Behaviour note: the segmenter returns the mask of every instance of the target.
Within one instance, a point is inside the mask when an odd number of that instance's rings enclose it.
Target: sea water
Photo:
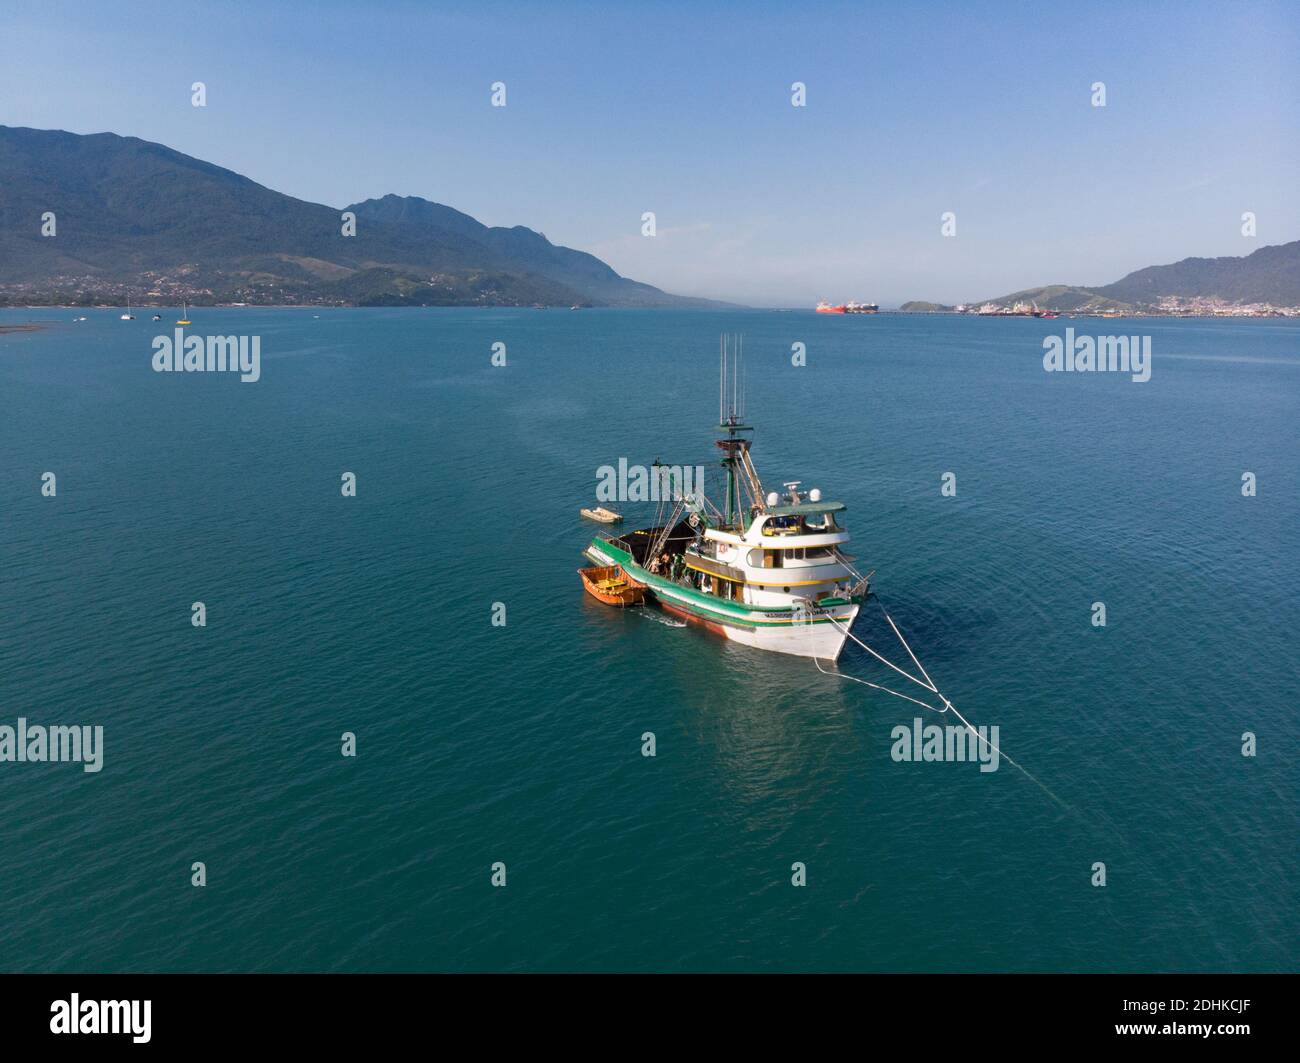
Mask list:
[[[191,333],[259,337],[261,375],[153,372],[153,325],[108,311],[3,310],[0,324],[44,321],[43,331],[0,335],[0,723],[102,727],[101,771],[61,762],[0,762],[0,970],[669,970],[1279,970],[1296,968],[1297,842],[1300,328],[1284,321],[1012,319],[732,311],[193,309]],[[1055,796],[1010,766],[892,758],[893,734],[927,711],[817,670],[811,660],[759,652],[593,602],[574,573],[597,526],[582,521],[603,465],[668,463],[716,468],[719,333],[742,333],[754,459],[768,489],[793,479],[847,504],[852,553],[879,595],[855,629],[872,646],[890,647],[885,606],[942,692]],[[1070,328],[1150,336],[1152,376],[1044,371],[1044,340]],[[851,643],[838,669],[883,684],[891,673]],[[654,519],[656,505],[626,503],[627,528]]]

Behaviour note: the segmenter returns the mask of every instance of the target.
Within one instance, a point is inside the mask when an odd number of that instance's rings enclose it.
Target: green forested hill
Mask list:
[[[622,277],[594,256],[555,245],[528,228],[490,228],[451,208],[417,198],[386,197],[340,208],[305,202],[274,191],[236,173],[154,143],[108,133],[88,135],[0,126],[0,286],[12,302],[23,292],[101,292],[106,296],[176,284],[209,291],[213,300],[260,302],[331,300],[369,304],[404,303],[530,305],[695,305],[704,301],[678,297]],[[57,236],[41,236],[41,217],[49,210],[57,217]],[[357,213],[356,236],[341,235],[343,209]]]

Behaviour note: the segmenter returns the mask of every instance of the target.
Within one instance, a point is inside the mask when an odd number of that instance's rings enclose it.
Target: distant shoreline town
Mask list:
[[[1027,310],[1023,307],[987,303],[947,307],[905,305],[899,308],[878,310],[875,314],[890,316],[1025,317],[1050,320],[1087,318],[1108,319],[1133,318],[1243,319],[1300,318],[1300,307],[1278,307],[1267,305],[1221,305],[1135,308],[1130,310],[1106,310],[1084,309],[1064,311]],[[566,308],[539,304],[439,304],[390,306],[300,302],[264,303],[188,300],[137,302],[132,299],[129,308],[152,313],[160,310],[180,308],[186,301],[191,309],[310,310],[333,309],[497,309],[550,310]],[[129,305],[124,302],[5,302],[0,299],[0,311],[121,311]],[[54,323],[48,320],[31,320],[20,323],[0,323],[0,334],[39,331]],[[733,310],[786,313],[811,310],[805,307],[785,308],[733,306]],[[669,309],[613,307],[604,309]]]
[[[593,305],[585,300],[576,304],[567,299],[548,304],[512,299],[508,290],[489,289],[468,300],[450,278],[444,285],[436,274],[428,277],[421,302],[388,299],[382,296],[371,300],[356,300],[312,291],[308,286],[216,286],[189,281],[182,275],[144,274],[132,281],[109,281],[96,277],[53,278],[41,281],[0,284],[0,308],[28,308],[51,307],[84,309],[111,308],[130,305],[144,310],[177,306],[269,307],[430,306],[490,306]]]
[[[262,287],[215,286],[192,278],[197,267],[183,267],[174,271],[146,271],[129,280],[115,281],[92,275],[53,277],[42,281],[0,283],[0,309],[106,309],[130,306],[144,310],[178,306],[291,308],[406,307],[554,308],[579,309],[611,304],[593,300],[519,299],[510,291],[485,285],[470,296],[449,277],[429,276],[420,295],[395,301],[382,294],[375,298],[349,299],[293,285]],[[864,303],[833,307],[823,302],[815,308],[819,313],[890,313],[1014,317],[1101,317],[1299,318],[1300,305],[1259,299],[1229,299],[1215,295],[1157,295],[1152,301],[1124,300],[1103,294],[1104,289],[1085,289],[1058,284],[985,301],[950,305],[912,300],[892,309]],[[702,309],[747,309],[738,305],[683,299],[679,309],[693,304]],[[1300,240],[1286,249],[1300,249]]]
[[[973,316],[1080,317],[1118,318],[1123,317],[1256,318],[1300,318],[1300,306],[1280,306],[1265,302],[1231,303],[1218,298],[1169,296],[1162,298],[1155,304],[1119,308],[1083,307],[1067,310],[1041,310],[1034,304],[1021,301],[1009,304],[993,301],[977,304],[959,304],[951,306],[911,302],[900,306],[901,313],[928,313]]]

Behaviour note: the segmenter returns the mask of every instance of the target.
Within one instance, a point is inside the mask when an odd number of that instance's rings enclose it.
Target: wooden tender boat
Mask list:
[[[603,523],[619,523],[623,519],[621,515],[615,512],[602,507],[597,507],[593,508],[583,508],[579,511],[583,517]]]
[[[620,607],[638,604],[644,600],[645,586],[630,579],[619,566],[597,566],[578,569],[585,590],[602,603]]]

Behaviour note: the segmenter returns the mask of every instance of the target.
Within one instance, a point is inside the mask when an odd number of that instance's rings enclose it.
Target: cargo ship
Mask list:
[[[817,313],[843,314],[847,312],[847,305],[841,305],[833,306],[822,299],[817,305],[815,309]]]

